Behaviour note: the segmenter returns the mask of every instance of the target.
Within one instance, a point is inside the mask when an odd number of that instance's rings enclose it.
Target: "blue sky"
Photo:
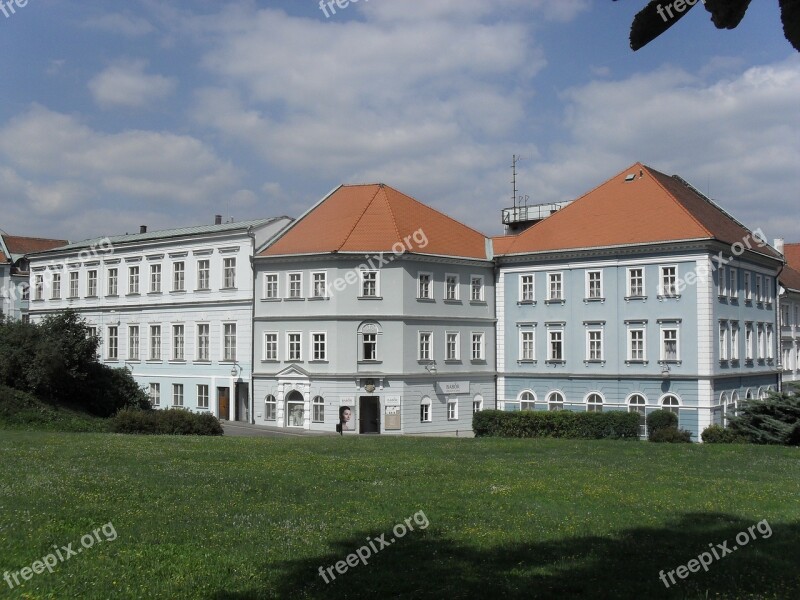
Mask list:
[[[664,172],[681,174],[752,228],[760,227],[769,236],[800,242],[800,57],[783,38],[777,0],[756,0],[736,31],[717,31],[700,3],[668,32],[635,54],[627,46],[632,16],[647,3],[640,0],[362,0],[326,18],[317,1],[289,0],[273,2],[32,0],[7,18],[0,11],[0,227],[9,233],[77,239],[112,234],[212,222],[215,212],[240,220],[284,214],[296,217],[340,183],[383,181],[489,234],[501,233],[500,209],[510,204],[511,155],[521,155],[517,187],[534,203],[573,199],[638,160]]]

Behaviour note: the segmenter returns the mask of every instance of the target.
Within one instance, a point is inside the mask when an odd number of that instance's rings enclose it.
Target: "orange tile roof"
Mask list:
[[[786,243],[784,246],[784,256],[788,265],[794,269],[800,271],[800,243]]]
[[[5,255],[1,249],[0,252],[0,264],[5,264],[10,262],[8,258]]]
[[[493,251],[495,255],[499,255],[506,254],[516,240],[518,236],[516,235],[508,235],[504,236],[497,236],[492,238]]]
[[[784,244],[784,256],[787,263],[780,275],[779,279],[781,284],[788,289],[800,291],[800,243]]]
[[[730,215],[679,179],[671,177],[637,162],[559,211],[516,236],[516,240],[505,248],[504,254],[510,254],[619,246],[696,239],[714,239],[732,244],[747,239],[751,233]],[[779,254],[767,246],[758,250],[763,253],[778,258]]]
[[[303,216],[280,238],[259,255],[267,256],[344,252],[391,252],[394,247],[405,246],[409,252],[447,256],[486,259],[486,236],[430,207],[384,184],[342,185]]]
[[[9,251],[13,254],[20,254],[22,255],[31,253],[44,251],[63,246],[69,243],[67,240],[61,240],[4,235],[3,238]]]

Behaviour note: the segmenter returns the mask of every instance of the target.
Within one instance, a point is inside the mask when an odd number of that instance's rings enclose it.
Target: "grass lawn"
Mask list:
[[[0,580],[0,597],[21,598],[474,598],[800,598],[797,555],[800,544],[800,449],[773,447],[679,445],[601,441],[383,438],[303,438],[285,439],[134,437],[109,434],[0,431],[0,571],[18,571],[61,546],[81,547],[81,537],[111,521],[117,539],[100,532],[91,547],[13,589]],[[392,539],[392,527],[410,517],[414,530],[352,568],[326,585],[317,569],[332,566],[376,538]],[[726,544],[733,552],[666,589],[658,572],[676,569],[714,546]],[[738,547],[736,535],[766,518],[772,536],[756,531],[746,546]]]

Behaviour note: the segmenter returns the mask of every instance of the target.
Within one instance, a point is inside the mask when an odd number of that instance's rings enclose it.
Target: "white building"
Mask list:
[[[775,245],[778,250],[784,254],[786,264],[780,275],[781,294],[780,299],[781,362],[783,371],[782,376],[783,383],[800,381],[800,243],[785,244],[783,240],[776,240]]]

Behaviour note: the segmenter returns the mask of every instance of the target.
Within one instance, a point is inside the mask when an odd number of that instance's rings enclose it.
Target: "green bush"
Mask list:
[[[652,435],[657,431],[663,429],[678,429],[678,416],[672,412],[665,410],[657,410],[648,414],[646,418],[646,422],[649,439],[652,439]]]
[[[650,434],[649,439],[652,442],[683,443],[691,443],[691,432],[684,430],[680,430],[677,428],[669,427],[656,430]]]
[[[493,410],[477,412],[473,417],[473,431],[477,437],[514,437],[518,438],[545,437],[580,439],[638,439],[639,414],[624,411],[590,412],[556,411],[518,411],[512,412]]]
[[[776,444],[796,446],[800,444],[800,397],[797,386],[789,385],[783,392],[771,392],[765,400],[747,400],[740,406],[738,415],[730,420],[728,428],[757,444]]]
[[[155,435],[205,435],[210,436],[223,435],[223,430],[218,418],[208,413],[196,414],[183,409],[151,410],[143,410],[131,408],[126,408],[119,411],[111,420],[111,430],[116,433]]]
[[[704,443],[748,443],[749,441],[746,436],[729,428],[725,428],[719,425],[711,425],[702,432],[701,437]]]

